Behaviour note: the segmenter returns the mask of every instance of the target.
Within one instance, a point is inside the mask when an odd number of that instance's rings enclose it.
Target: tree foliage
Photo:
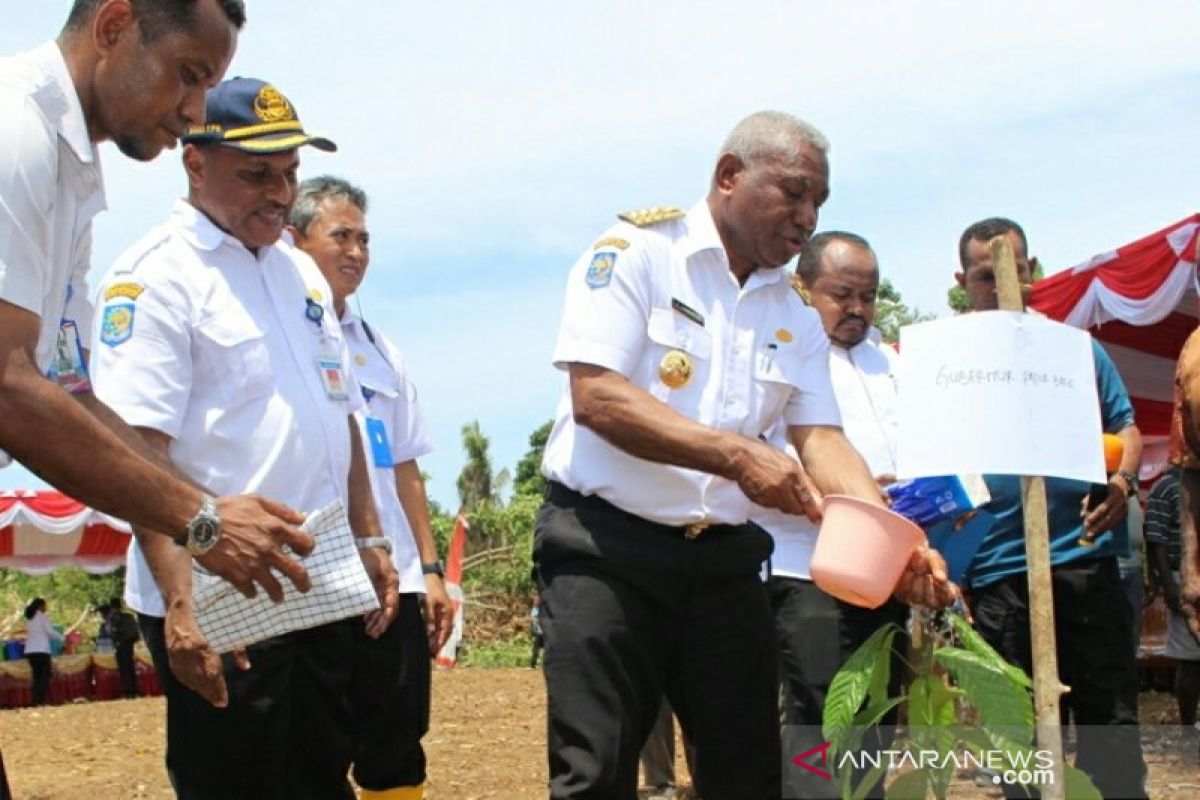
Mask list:
[[[900,328],[906,325],[933,319],[933,315],[924,313],[917,308],[911,308],[904,302],[900,293],[886,277],[880,283],[876,301],[876,314],[874,323],[888,343],[894,343],[898,340]]]
[[[545,479],[541,473],[541,464],[545,447],[553,424],[553,420],[549,420],[531,434],[529,438],[529,449],[517,464],[515,476],[515,495],[521,495],[544,496],[547,488]]]
[[[462,508],[470,512],[482,506],[495,503],[497,499],[495,481],[489,448],[490,444],[489,440],[483,433],[477,420],[463,426],[461,433],[466,462],[457,480],[457,487]]]

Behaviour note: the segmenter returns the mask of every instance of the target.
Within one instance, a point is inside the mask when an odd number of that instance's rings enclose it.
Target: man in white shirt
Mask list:
[[[370,235],[366,227],[367,197],[363,190],[338,177],[323,176],[303,181],[291,211],[289,229],[297,247],[312,258],[331,287],[333,308],[338,316],[366,406],[356,414],[370,467],[372,488],[383,529],[392,545],[392,559],[400,577],[399,609],[395,623],[377,640],[356,631],[355,672],[352,681],[351,698],[357,731],[353,773],[362,800],[422,800],[427,762],[420,742],[429,726],[431,679],[430,657],[443,646],[453,627],[452,607],[442,582],[444,572],[432,534],[424,482],[417,459],[433,451],[432,439],[399,350],[379,331],[351,310],[346,300],[358,291],[370,262]]]
[[[819,208],[828,195],[827,142],[817,130],[788,114],[761,111],[738,124],[721,149],[707,198],[685,211],[660,207],[628,214],[580,257],[571,271],[554,362],[570,379],[545,450],[543,471],[550,483],[547,502],[539,513],[534,556],[546,643],[551,798],[635,798],[638,753],[666,695],[696,749],[698,792],[708,800],[776,800],[780,794],[780,744],[777,732],[775,647],[771,615],[758,570],[771,551],[771,537],[749,522],[753,502],[797,514],[820,514],[813,491],[798,463],[758,438],[782,418],[816,489],[883,502],[865,464],[843,436],[829,380],[828,343],[816,314],[795,298],[783,265],[797,254],[815,227]],[[935,603],[948,601],[949,586],[940,559],[923,549],[897,590]]]
[[[242,0],[76,0],[58,40],[0,61],[0,365],[0,448],[57,488],[100,510],[171,536],[205,565],[251,595],[256,582],[279,600],[283,591],[269,568],[278,569],[303,589],[308,585],[304,569],[281,551],[281,544],[307,554],[313,540],[293,526],[303,518],[287,507],[255,497],[224,497],[214,501],[178,477],[91,391],[84,343],[93,317],[86,282],[91,257],[91,219],[106,207],[97,144],[110,139],[129,157],[147,161],[174,143],[189,125],[204,120],[204,89],[219,81],[230,61],[245,16]]]
[[[382,636],[395,614],[397,581],[375,511],[363,449],[353,414],[363,403],[326,282],[309,257],[280,240],[294,194],[301,145],[333,150],[333,142],[306,134],[289,100],[269,83],[236,77],[208,92],[207,123],[186,134],[183,161],[189,185],[188,199],[178,201],[168,221],[152,230],[121,257],[102,283],[103,310],[95,332],[94,363],[97,392],[156,450],[198,485],[221,492],[262,491],[310,512],[342,499],[382,607],[365,621],[368,635]],[[355,631],[364,621],[353,618],[268,639],[222,662],[208,648],[192,614],[190,562],[164,540],[138,531],[127,577],[127,602],[135,608],[167,693],[167,763],[175,789],[183,800],[217,798],[353,798],[347,779],[354,732],[349,703]]]
[[[864,238],[848,232],[824,232],[811,238],[800,254],[797,269],[797,288],[817,312],[830,343],[829,358],[831,378],[846,437],[862,456],[879,486],[894,482],[898,424],[895,374],[897,355],[873,327],[880,276],[876,256]],[[876,610],[858,608],[827,595],[811,581],[809,566],[819,527],[808,518],[765,509],[754,519],[775,541],[769,590],[778,641],[783,720],[786,748],[799,754],[825,741],[820,729],[825,694],[840,665],[879,627],[890,622],[903,627],[909,610],[894,598]],[[788,770],[786,797],[836,797],[836,785],[805,770]],[[777,447],[788,449],[788,443],[778,430],[768,438]],[[898,663],[891,673],[897,686],[902,673]],[[895,648],[897,662],[904,643]]]

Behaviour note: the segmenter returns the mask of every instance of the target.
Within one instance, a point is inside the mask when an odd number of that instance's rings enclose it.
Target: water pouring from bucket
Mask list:
[[[829,495],[824,498],[823,517],[810,566],[810,573],[813,580],[823,591],[848,603],[867,608],[878,608],[892,595],[913,553],[925,540],[925,534],[916,524],[890,510],[854,497],[839,495]]]

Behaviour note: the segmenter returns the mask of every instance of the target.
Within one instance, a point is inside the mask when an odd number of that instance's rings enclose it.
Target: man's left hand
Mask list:
[[[452,632],[454,623],[453,603],[445,591],[442,577],[435,574],[425,574],[426,592],[424,599],[425,623],[431,655],[436,655],[445,644]]]
[[[375,589],[380,605],[380,609],[367,613],[364,617],[366,624],[366,633],[373,638],[380,638],[395,618],[398,608],[398,598],[399,578],[390,556],[386,551],[380,548],[365,548],[358,551]]]
[[[1194,566],[1190,569],[1182,570],[1180,591],[1182,610],[1183,614],[1193,635],[1200,640],[1200,570]]]
[[[923,544],[912,555],[894,591],[896,599],[908,605],[916,605],[934,608],[943,608],[950,605],[961,596],[959,588],[949,580],[947,566],[941,555],[935,550]]]
[[[1113,475],[1108,482],[1108,494],[1104,501],[1089,513],[1084,509],[1086,515],[1084,523],[1086,533],[1089,537],[1093,538],[1114,527],[1126,518],[1128,506],[1128,486],[1119,475]]]

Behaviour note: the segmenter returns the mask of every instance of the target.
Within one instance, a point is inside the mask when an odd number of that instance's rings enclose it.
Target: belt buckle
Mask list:
[[[684,527],[684,537],[688,540],[694,540],[700,536],[711,524],[707,522],[699,522],[689,524]]]

